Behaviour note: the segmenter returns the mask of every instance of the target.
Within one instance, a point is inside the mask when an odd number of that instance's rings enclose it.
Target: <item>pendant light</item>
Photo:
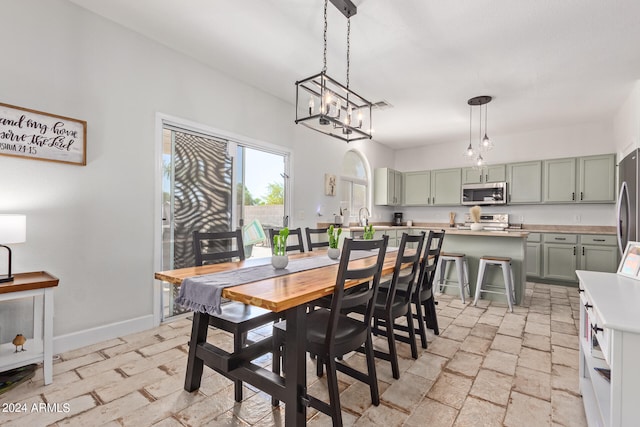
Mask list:
[[[465,158],[472,162],[474,168],[483,169],[486,165],[485,160],[481,153],[485,153],[493,148],[493,143],[489,138],[487,132],[487,104],[492,100],[491,96],[484,95],[474,97],[468,100],[468,104],[470,109],[469,131],[469,144],[464,153]],[[477,106],[479,111],[479,117],[478,121],[479,131],[477,149],[474,149],[472,139],[473,117],[473,107]],[[484,136],[482,136],[482,106],[485,106]]]
[[[296,123],[347,142],[372,138],[372,115],[371,111],[373,104],[350,89],[350,18],[358,12],[356,6],[349,0],[330,0],[347,18],[347,63],[346,86],[331,78],[327,73],[327,0],[324,1],[324,27],[323,38],[324,42],[323,61],[323,67],[320,73],[296,82]]]

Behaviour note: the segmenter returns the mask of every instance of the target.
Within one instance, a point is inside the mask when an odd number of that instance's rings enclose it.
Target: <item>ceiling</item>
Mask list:
[[[351,88],[372,102],[387,101],[392,107],[374,111],[374,140],[396,149],[446,142],[469,141],[469,97],[488,95],[495,97],[488,107],[488,133],[497,144],[500,135],[581,123],[610,121],[630,93],[633,83],[640,78],[640,2],[636,0],[547,0],[525,1],[501,0],[353,0],[359,9],[351,21]],[[291,103],[295,103],[295,82],[322,70],[323,37],[323,0],[71,0],[70,1]],[[329,1],[327,73],[344,84],[346,80],[346,19]],[[474,124],[474,142],[479,130]]]

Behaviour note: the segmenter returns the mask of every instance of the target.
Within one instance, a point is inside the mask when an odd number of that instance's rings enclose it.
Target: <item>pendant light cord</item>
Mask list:
[[[328,1],[326,0],[325,0],[324,5],[324,22],[323,39],[324,43],[323,56],[323,65],[322,72],[326,74],[327,66],[327,5]]]
[[[347,90],[349,89],[349,85],[350,65],[350,16],[347,20],[347,67],[346,80],[346,84]]]

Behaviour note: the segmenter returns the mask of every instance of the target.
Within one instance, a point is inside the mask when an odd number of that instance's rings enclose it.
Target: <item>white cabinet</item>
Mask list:
[[[506,181],[506,165],[501,164],[499,165],[494,165],[486,166],[481,169],[470,167],[462,168],[462,184],[488,183],[501,182]]]
[[[542,174],[542,161],[534,161],[530,162],[516,163],[507,165],[508,199],[508,203],[513,204],[525,203],[532,204],[540,203],[542,200],[541,182]]]
[[[640,282],[614,273],[584,271],[580,270],[576,272],[580,281],[579,288],[581,304],[580,312],[579,359],[579,383],[586,415],[589,426],[636,426],[640,417],[640,406],[637,401],[640,394],[640,366],[638,359],[640,348]],[[610,375],[609,381],[601,373]]]
[[[431,172],[431,204],[440,206],[461,205],[461,168],[456,168],[454,169],[449,169],[435,170]]]
[[[615,155],[610,153],[605,155],[590,156],[575,158],[544,160],[543,191],[543,203],[603,203],[615,201]]]
[[[402,203],[402,173],[393,169],[387,168],[374,169],[374,205],[380,205],[397,206]]]

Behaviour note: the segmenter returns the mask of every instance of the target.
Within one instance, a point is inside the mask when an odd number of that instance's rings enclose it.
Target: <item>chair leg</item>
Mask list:
[[[280,376],[281,370],[281,358],[282,354],[281,349],[281,344],[277,338],[275,332],[273,335],[273,345],[272,368],[272,372]],[[272,406],[279,406],[279,400],[272,397]]]
[[[371,333],[369,333],[365,342],[365,353],[367,364],[368,374],[368,378],[370,390],[372,404],[376,406],[380,405],[379,393],[375,363],[375,358],[373,346]]]
[[[434,298],[433,296],[427,300],[423,303],[424,305],[425,315],[427,327],[433,330],[435,335],[439,335],[439,328],[438,324]]]
[[[330,355],[326,360],[327,366],[327,382],[330,401],[330,405],[332,414],[331,415],[334,427],[342,427],[341,409],[338,384],[337,375],[337,371],[335,357]]]
[[[439,279],[437,285],[438,283],[438,292],[442,292],[443,284],[444,286],[445,277],[447,262],[441,258],[440,258],[437,265],[436,269],[438,274],[435,275],[440,278]]]
[[[414,303],[416,311],[416,315],[418,322],[418,327],[419,333],[421,340],[421,344],[422,348],[427,349],[426,327],[426,323],[425,318],[422,311],[422,306],[419,301],[415,301]]]
[[[318,377],[322,377],[323,375],[323,366],[324,362],[323,358],[318,355],[316,355],[316,374]]]
[[[459,291],[462,303],[464,304],[466,303],[465,298],[464,284],[465,280],[464,268],[462,259],[457,258],[455,262],[455,265],[457,273],[459,286]]]
[[[418,358],[416,337],[415,332],[415,328],[413,322],[413,316],[411,310],[411,306],[409,305],[407,314],[406,315],[407,322],[410,341],[411,352],[413,360]]]
[[[399,365],[397,352],[395,340],[393,332],[393,326],[392,319],[388,318],[385,320],[387,323],[387,325],[392,325],[387,327],[387,338],[389,350],[390,360],[392,368],[392,374],[394,379],[399,379],[400,375],[399,370]]]
[[[234,333],[234,353],[238,353],[242,349],[243,345],[246,341],[246,333]],[[241,402],[243,397],[243,386],[242,381],[238,380],[234,380],[234,397],[236,402]]]
[[[513,286],[511,282],[511,276],[508,270],[510,270],[510,265],[505,263],[504,262],[501,266],[503,274],[503,278],[505,286],[505,293],[507,300],[510,312],[513,312],[513,306],[512,299],[511,290]]]
[[[474,306],[476,305],[481,293],[482,285],[483,280],[486,266],[486,264],[485,260],[481,259],[479,264],[479,268],[476,286],[475,296],[473,304]]]
[[[469,297],[471,297],[471,290],[469,280],[469,272],[468,261],[466,257],[463,260],[464,278],[465,284],[467,291]]]

